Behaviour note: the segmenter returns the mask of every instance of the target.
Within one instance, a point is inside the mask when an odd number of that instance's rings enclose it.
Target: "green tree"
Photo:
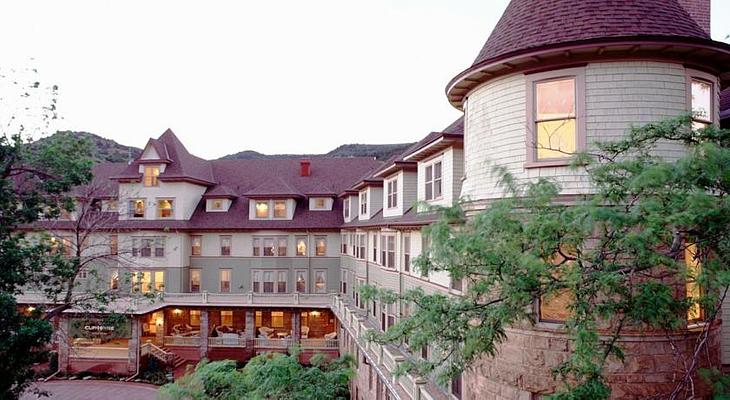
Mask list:
[[[50,121],[56,118],[56,87],[46,87],[34,81],[28,85],[1,72],[0,78],[20,91],[17,103],[0,104],[4,110],[16,110],[9,121],[3,121],[0,139],[0,360],[0,399],[16,399],[27,387],[33,375],[32,364],[43,360],[46,355],[45,350],[52,332],[49,316],[38,310],[32,313],[21,313],[14,296],[22,294],[27,287],[49,281],[62,270],[51,266],[63,263],[58,257],[50,254],[48,243],[30,238],[19,228],[27,227],[41,219],[54,219],[65,209],[69,210],[74,207],[69,192],[74,187],[88,182],[91,177],[91,165],[86,144],[67,137],[58,137],[31,151],[31,132],[41,131],[49,126]],[[49,104],[41,103],[34,108],[30,99],[50,94]],[[39,119],[36,123],[18,122],[33,118]]]
[[[428,295],[419,289],[400,294],[364,287],[363,298],[379,297],[385,303],[400,301],[415,304],[414,314],[384,333],[373,334],[370,339],[382,343],[408,343],[411,349],[429,345],[436,355],[432,361],[409,361],[402,367],[425,375],[436,374],[443,382],[472,365],[478,358],[494,356],[506,336],[505,327],[535,324],[534,304],[539,300],[567,296],[570,315],[565,325],[572,341],[570,358],[553,371],[565,384],[555,399],[606,399],[611,393],[602,373],[608,359],[622,360],[623,354],[617,341],[628,328],[668,333],[687,326],[688,313],[707,323],[699,334],[694,354],[685,355],[684,369],[673,392],[665,394],[667,398],[691,398],[700,358],[730,280],[730,131],[713,128],[692,130],[690,116],[632,128],[626,137],[614,142],[596,144],[597,152],[577,155],[572,166],[586,172],[596,192],[568,204],[559,197],[560,186],[546,178],[521,185],[501,168],[495,168],[507,195],[469,218],[460,206],[442,209],[442,218],[427,230],[432,245],[414,263],[423,271],[444,271],[468,284],[462,296]],[[677,160],[664,160],[655,151],[659,145],[680,147],[687,151]],[[686,283],[702,288],[689,297],[675,295],[684,291]],[[607,341],[599,340],[599,333],[613,338]],[[692,263],[685,262],[687,252],[691,252]]]
[[[291,400],[314,400],[349,399],[348,383],[353,374],[352,368],[354,361],[351,356],[346,355],[333,360],[322,354],[315,355],[312,359],[312,366],[303,366],[298,359],[298,352],[294,351],[292,355],[273,353],[262,354],[249,360],[244,368],[238,370],[234,361],[199,362],[193,373],[188,374],[174,383],[163,386],[157,398],[165,400],[207,400],[211,399],[222,400],[246,399]]]

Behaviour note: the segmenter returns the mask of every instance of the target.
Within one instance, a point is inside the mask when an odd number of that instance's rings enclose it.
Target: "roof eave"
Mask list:
[[[463,136],[455,134],[441,134],[439,137],[416,150],[405,156],[404,159],[414,162],[421,161],[450,147],[460,146],[463,142]]]
[[[598,38],[571,43],[564,43],[528,49],[504,55],[475,64],[460,73],[449,82],[445,90],[449,102],[457,109],[462,109],[464,97],[476,87],[496,77],[514,73],[545,69],[556,69],[569,65],[583,62],[604,61],[630,58],[639,59],[673,60],[686,64],[695,64],[719,67],[719,74],[724,86],[730,83],[730,45],[708,39],[698,39],[678,37],[641,37]]]

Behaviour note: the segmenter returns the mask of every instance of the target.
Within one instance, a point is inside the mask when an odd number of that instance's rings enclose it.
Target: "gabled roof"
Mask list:
[[[470,67],[459,74],[448,83],[446,90],[450,102],[459,109],[463,104],[463,99],[473,88],[495,77],[519,71],[537,70],[597,60],[615,60],[623,57],[664,59],[707,68],[712,67],[724,72],[730,71],[730,45],[712,40],[706,31],[701,28],[677,0],[511,0],[499,21]]]
[[[405,160],[414,162],[419,161],[437,152],[454,145],[463,143],[464,125],[464,117],[461,116],[440,132],[432,132],[418,142],[402,155]]]
[[[238,196],[231,188],[226,185],[217,185],[208,189],[203,196],[205,198],[237,198]]]
[[[158,178],[162,181],[187,181],[207,186],[213,185],[215,183],[210,162],[189,153],[185,147],[171,130],[167,129],[158,139],[150,139],[149,144],[154,147],[156,151],[163,161],[167,160],[167,165],[164,172],[160,173]],[[139,165],[147,162],[140,157],[128,165],[128,167],[118,175],[112,178],[123,181],[136,180],[142,179],[139,171]]]

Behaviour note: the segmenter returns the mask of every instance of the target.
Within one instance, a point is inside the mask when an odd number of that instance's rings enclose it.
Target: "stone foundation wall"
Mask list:
[[[561,383],[553,379],[551,370],[568,359],[570,342],[566,334],[556,330],[536,330],[508,329],[508,339],[501,347],[496,358],[485,358],[464,375],[464,399],[530,400],[533,396],[554,393]],[[605,368],[605,375],[612,389],[612,398],[625,400],[634,399],[644,399],[651,396],[660,396],[671,391],[683,374],[683,361],[694,348],[699,332],[683,332],[671,336],[671,340],[660,334],[629,335],[621,339],[619,343],[625,355],[625,361],[611,360]],[[720,324],[710,330],[706,349],[702,350],[701,367],[714,366],[720,368]],[[708,388],[695,376],[695,397],[708,396]]]

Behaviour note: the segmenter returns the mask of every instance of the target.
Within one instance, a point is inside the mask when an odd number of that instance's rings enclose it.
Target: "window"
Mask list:
[[[275,254],[275,246],[274,248],[275,239],[273,238],[264,238],[263,241],[264,244],[263,253],[264,256],[274,256]]]
[[[158,177],[160,172],[158,166],[144,166],[144,186],[147,187],[158,186]]]
[[[273,328],[283,328],[284,326],[284,312],[282,311],[272,311],[271,314],[271,323]]]
[[[286,201],[284,200],[277,200],[275,201],[274,202],[274,218],[286,218],[287,216]]]
[[[133,218],[145,218],[145,199],[135,199],[129,201],[128,214]]]
[[[268,218],[269,216],[269,205],[268,201],[256,201],[255,204],[255,212],[256,218]]]
[[[233,311],[231,310],[221,310],[220,313],[221,321],[221,325],[224,326],[232,327],[233,325]]]
[[[190,325],[195,326],[200,326],[201,311],[199,310],[190,310]]]
[[[440,199],[442,196],[442,161],[438,161],[425,167],[425,200],[431,200]]]
[[[403,262],[403,268],[405,272],[410,272],[411,262],[411,239],[409,233],[404,233],[402,236],[402,240]]]
[[[191,236],[191,254],[194,256],[200,256],[202,252],[202,236],[198,235],[195,235]]]
[[[132,292],[150,293],[152,286],[152,276],[151,272],[137,272],[133,274],[133,283]]]
[[[273,293],[274,291],[274,271],[263,271],[263,292],[266,293]]]
[[[231,269],[221,269],[220,272],[220,292],[223,293],[230,293],[231,287]]]
[[[326,199],[324,198],[315,198],[314,201],[314,208],[317,209],[325,209],[326,207]]]
[[[296,244],[296,256],[306,256],[307,254],[307,237],[299,236],[295,238]]]
[[[315,238],[315,252],[316,256],[326,256],[327,238],[324,236],[318,236],[316,237]]]
[[[461,278],[457,278],[451,277],[451,281],[450,285],[451,289],[458,291],[463,291],[463,279]]]
[[[387,320],[386,321],[386,330],[395,325],[396,317],[396,303],[393,303],[386,305]]]
[[[365,191],[360,194],[360,214],[362,215],[366,215],[368,210],[367,205],[367,200],[368,196],[366,191]]]
[[[140,238],[133,238],[132,243],[132,255],[135,257],[143,257],[147,258],[152,257],[160,258],[165,256],[165,237],[142,237]]]
[[[347,287],[348,275],[347,271],[342,271],[341,280],[341,293],[346,294],[347,294]]]
[[[114,291],[118,290],[119,288],[119,271],[116,269],[110,271],[110,289]]]
[[[295,272],[296,276],[296,292],[301,293],[306,293],[306,271],[300,270],[299,270]]]
[[[262,286],[261,279],[261,271],[254,270],[253,272],[252,270],[252,291],[255,293],[260,293],[261,291]]]
[[[566,321],[572,314],[570,306],[571,306],[573,297],[569,289],[560,289],[548,296],[542,296],[539,300],[539,317],[540,321],[545,322],[562,323]],[[556,252],[548,261],[554,265],[561,265],[565,260],[561,254],[568,255],[575,254],[575,251],[567,248],[562,248],[561,252]],[[558,277],[560,274],[560,270],[554,272]],[[566,261],[569,263],[573,261]]]
[[[342,246],[341,252],[342,254],[346,254],[348,253],[347,238],[347,234],[341,234],[341,248]]]
[[[220,238],[220,255],[223,256],[230,256],[231,254],[231,248],[232,236],[228,235],[221,235]]]
[[[565,165],[573,154],[584,147],[585,141],[585,100],[585,78],[584,69],[579,68],[561,70],[527,75],[527,114],[528,119],[527,158],[528,163],[542,163],[542,165]]]
[[[118,235],[116,234],[111,234],[109,237],[109,249],[110,255],[117,255],[118,253]]]
[[[428,345],[424,345],[421,349],[421,358],[425,360],[428,360],[429,358],[429,350]]]
[[[252,251],[253,256],[257,256],[255,257],[261,256],[261,240],[258,238],[254,238],[253,241],[253,253]]]
[[[397,186],[398,182],[397,178],[387,182],[387,208],[393,208],[397,207],[397,192],[398,188]]]
[[[277,274],[277,293],[286,293],[287,291],[287,272],[285,271],[278,271]]]
[[[159,292],[163,290],[164,288],[164,271],[155,271],[154,274],[154,289]]]
[[[256,327],[260,327],[263,326],[262,312],[260,311],[256,311],[255,314],[255,325]]]
[[[221,199],[214,199],[210,201],[210,209],[213,210],[218,211],[223,210],[223,200]]]
[[[347,197],[343,200],[343,212],[345,220],[350,218],[350,199],[351,198]]]
[[[687,270],[687,275],[685,284],[686,296],[687,300],[692,302],[689,307],[687,313],[687,319],[691,322],[696,322],[702,319],[702,310],[700,304],[697,302],[701,295],[701,288],[698,279],[701,272],[701,266],[700,255],[696,244],[688,244],[685,249],[684,255],[685,257],[685,263]]]
[[[320,270],[316,270],[315,273],[315,280],[314,285],[315,293],[326,293],[327,290],[326,285],[326,271]]]
[[[280,256],[286,256],[287,254],[287,245],[288,239],[286,238],[278,238],[277,241],[278,244],[277,249],[277,255]]]
[[[373,236],[372,241],[373,239],[373,246],[372,261],[377,263],[378,247],[378,235],[376,232]]]
[[[190,272],[191,274],[190,289],[192,293],[196,293],[200,292],[201,286],[201,270],[199,269],[191,269]]]
[[[366,245],[365,247],[366,239],[366,234],[357,234],[356,236],[355,257],[359,259],[365,259],[366,257]]]
[[[395,236],[391,235],[386,236],[382,234],[381,239],[381,244],[382,248],[381,253],[381,262],[383,266],[391,268],[395,268]]]
[[[705,128],[713,123],[713,90],[713,84],[708,81],[699,79],[693,77],[691,80],[691,110],[693,115],[692,129],[698,129]]]
[[[174,200],[170,199],[159,199],[157,202],[157,218],[173,218],[174,214],[173,203],[174,205]]]

